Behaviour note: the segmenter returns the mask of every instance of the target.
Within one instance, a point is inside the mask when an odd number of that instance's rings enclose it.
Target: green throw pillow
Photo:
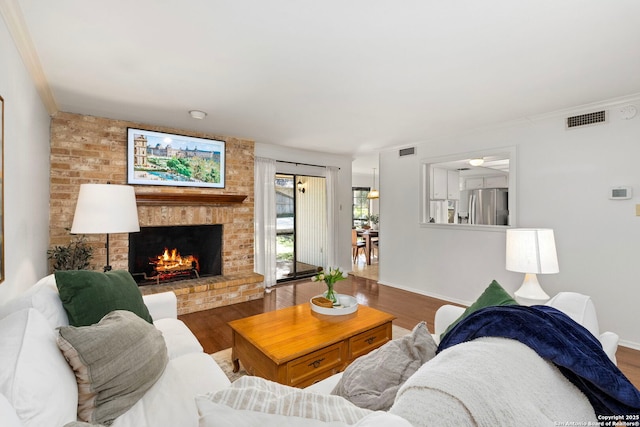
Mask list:
[[[464,311],[462,315],[446,329],[444,333],[442,333],[440,337],[441,339],[459,322],[474,312],[486,307],[492,306],[519,305],[501,286],[496,280],[493,280],[476,301]]]
[[[152,318],[142,298],[139,288],[129,272],[122,270],[111,271],[105,273],[86,270],[74,270],[72,271],[55,271],[55,278],[61,300],[68,316],[69,324],[76,327],[93,325],[97,323],[107,314],[115,310],[125,310],[133,312],[146,321],[152,324]]]

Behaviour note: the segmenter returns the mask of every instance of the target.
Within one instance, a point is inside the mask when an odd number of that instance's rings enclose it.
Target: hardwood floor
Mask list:
[[[179,316],[194,333],[204,348],[205,353],[212,353],[228,348],[232,345],[231,330],[227,324],[229,321],[306,302],[312,297],[321,293],[325,290],[324,284],[307,279],[279,285],[265,295],[264,299]],[[355,296],[360,304],[366,305],[396,315],[395,325],[410,329],[422,320],[426,321],[430,331],[433,331],[433,326],[435,311],[442,305],[449,302],[378,284],[375,280],[350,275],[348,279],[337,282],[335,288],[337,292]],[[640,352],[626,347],[619,347],[617,354],[619,368],[637,388],[640,388]]]

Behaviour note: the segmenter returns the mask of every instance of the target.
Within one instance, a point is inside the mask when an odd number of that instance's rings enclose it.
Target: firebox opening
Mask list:
[[[222,225],[188,225],[184,226],[170,226],[142,227],[139,233],[129,233],[129,271],[139,285],[158,284],[179,280],[218,275],[222,275]]]

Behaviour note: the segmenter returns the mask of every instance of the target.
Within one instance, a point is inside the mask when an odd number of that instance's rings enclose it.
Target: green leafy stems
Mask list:
[[[348,278],[348,273],[341,271],[339,267],[329,267],[327,272],[320,267],[320,271],[316,275],[311,278],[312,281],[324,281],[327,286],[327,290],[324,294],[325,297],[330,300],[336,305],[340,303],[338,300],[337,295],[334,291],[334,286],[335,282]]]

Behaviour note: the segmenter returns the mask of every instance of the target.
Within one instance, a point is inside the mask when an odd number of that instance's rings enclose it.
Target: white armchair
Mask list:
[[[604,351],[613,362],[617,365],[616,354],[619,338],[619,336],[612,332],[606,332],[600,333],[595,307],[592,300],[589,296],[573,292],[560,292],[548,301],[545,305],[551,306],[561,311],[567,315],[573,320],[583,326],[597,338],[600,342]],[[439,343],[441,333],[464,312],[464,308],[447,304],[440,307],[435,314],[435,323],[433,336],[436,342]]]
[[[589,296],[573,292],[560,292],[548,301],[545,305],[551,306],[563,312],[575,321],[583,326],[593,334],[600,342],[605,352],[614,363],[617,364],[616,355],[619,340],[619,336],[612,332],[600,332],[594,303]]]
[[[446,304],[440,307],[439,307],[435,314],[434,323],[434,332],[432,335],[436,343],[439,344],[441,334],[444,333],[447,328],[460,317],[465,310],[465,308],[448,304]]]

